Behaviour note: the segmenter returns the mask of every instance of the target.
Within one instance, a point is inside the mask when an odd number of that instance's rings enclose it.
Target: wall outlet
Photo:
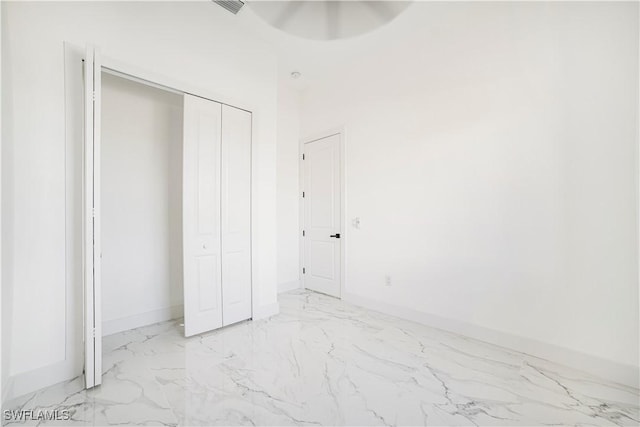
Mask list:
[[[387,286],[391,286],[391,277],[390,275],[386,275],[385,278],[385,285]]]

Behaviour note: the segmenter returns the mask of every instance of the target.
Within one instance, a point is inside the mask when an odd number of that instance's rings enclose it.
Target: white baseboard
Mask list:
[[[297,281],[286,282],[278,284],[278,293],[280,293],[298,289],[302,286],[299,280],[295,280]]]
[[[342,299],[353,304],[407,320],[455,333],[521,352],[590,373],[599,377],[640,389],[640,367],[625,365],[570,349],[532,339],[511,334],[414,310],[401,307],[353,294],[345,293]]]
[[[168,307],[118,319],[108,320],[103,321],[102,326],[102,335],[105,336],[124,331],[156,323],[183,317],[184,309],[184,305],[176,305],[174,306]]]
[[[253,311],[252,320],[256,320],[263,319],[279,314],[279,304],[280,303],[276,302],[271,304],[255,307],[254,306]]]
[[[24,395],[61,382],[67,381],[81,375],[81,371],[74,367],[67,361],[63,361],[58,363],[30,371],[14,375],[8,378],[7,391],[3,391],[3,405],[8,401]]]
[[[12,377],[8,377],[2,385],[2,394],[1,398],[2,408],[4,411],[5,407],[5,403],[13,396],[12,392],[13,384],[13,379]]]

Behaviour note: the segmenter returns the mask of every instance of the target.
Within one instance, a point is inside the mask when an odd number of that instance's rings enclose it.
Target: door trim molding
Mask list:
[[[305,276],[302,271],[305,266],[304,245],[304,239],[301,231],[305,229],[304,200],[302,193],[304,186],[305,164],[303,158],[305,151],[305,144],[336,135],[340,136],[339,140],[340,164],[340,219],[341,237],[340,241],[341,249],[340,299],[344,299],[346,292],[346,285],[347,257],[346,253],[348,237],[348,233],[346,227],[346,215],[347,211],[346,198],[346,133],[346,126],[344,125],[338,127],[329,129],[325,131],[311,134],[299,140],[299,153],[298,157],[299,165],[299,186],[298,190],[299,210],[299,245],[300,267],[299,273],[300,279],[300,287],[306,290],[305,280]]]

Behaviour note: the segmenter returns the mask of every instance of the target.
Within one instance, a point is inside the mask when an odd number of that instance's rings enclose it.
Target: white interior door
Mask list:
[[[85,383],[87,389],[101,384],[102,370],[101,290],[101,251],[100,228],[100,144],[101,66],[99,54],[94,48],[88,47],[85,54],[84,69],[85,121],[84,128],[83,213],[83,253],[84,313],[85,375]]]
[[[220,327],[223,323],[222,312],[222,302],[221,233],[220,224],[221,212],[220,199],[221,177],[221,104],[201,98],[185,94],[184,99],[183,179],[183,240],[184,262],[184,305],[185,335],[190,336]]]
[[[304,146],[304,254],[304,269],[303,280],[306,288],[333,296],[340,297],[342,236],[341,235],[341,182],[340,135],[338,134],[307,143]]]
[[[251,294],[251,135],[252,116],[249,112],[225,105],[222,108],[222,273],[223,326],[251,318],[252,314]]]

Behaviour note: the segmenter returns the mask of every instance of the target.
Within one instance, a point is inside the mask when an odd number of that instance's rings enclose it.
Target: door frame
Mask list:
[[[303,230],[305,230],[305,199],[302,194],[305,188],[305,162],[304,158],[305,150],[305,144],[311,143],[335,135],[339,135],[340,171],[340,220],[341,236],[340,243],[341,253],[340,260],[341,264],[340,283],[340,294],[339,299],[345,299],[346,291],[346,284],[347,258],[346,254],[348,234],[346,224],[347,211],[346,202],[346,149],[345,145],[346,135],[346,127],[344,125],[321,132],[311,134],[299,140],[299,196],[299,252],[300,264],[299,268],[300,286],[302,289],[306,289],[305,280],[305,275],[303,271],[306,262],[305,257],[305,240],[303,236]]]
[[[177,94],[187,94],[213,101],[217,103],[246,111],[251,114],[251,122],[252,136],[251,140],[250,195],[250,218],[251,294],[251,320],[255,315],[257,293],[255,289],[255,280],[257,268],[257,259],[254,242],[257,219],[254,200],[257,185],[255,169],[256,163],[254,154],[256,141],[254,129],[258,126],[260,116],[255,107],[234,99],[210,92],[147,70],[100,55],[100,70],[95,70],[94,74],[106,73]],[[84,312],[93,314],[94,324],[88,326],[88,316],[82,315],[82,324],[85,331],[93,330],[95,325],[96,338],[102,339],[101,333],[102,317],[101,312],[102,296],[99,287],[94,293],[94,283],[89,281],[83,274],[82,289],[85,296],[91,295],[91,300],[84,298]],[[99,355],[93,352],[94,356],[93,364],[87,362],[88,346],[88,332],[85,336],[83,364],[84,369],[93,365],[95,372],[100,372],[100,380],[90,375],[89,382],[85,382],[86,388],[100,385],[102,373],[102,351]],[[86,170],[99,172],[101,158],[99,150],[96,155],[89,156],[82,154],[81,167]],[[93,256],[89,256],[89,251],[82,251],[81,265],[88,271],[95,269],[96,264]],[[84,194],[85,198],[99,197],[100,187],[100,177],[98,176],[91,189]],[[94,221],[100,223],[102,216],[101,207],[98,203],[93,212]],[[87,50],[69,44],[70,48],[81,53],[82,61],[87,61]],[[84,147],[86,139],[84,133],[91,122],[88,118],[83,117],[83,140],[80,146]],[[87,226],[86,222],[87,216],[83,213],[80,226],[83,230]],[[94,96],[96,100],[101,103],[101,91],[99,87]],[[100,133],[100,117],[92,123]],[[98,237],[92,235],[97,241],[97,248],[101,253],[100,236],[98,232]],[[101,271],[98,271],[96,281],[101,282]],[[81,72],[82,84],[84,89],[85,83]],[[99,52],[98,47],[92,47],[95,51]],[[100,106],[94,107],[100,113]],[[88,100],[89,95],[85,93],[84,97]],[[84,108],[80,108],[80,112],[84,113]],[[82,239],[87,241],[88,236]]]

